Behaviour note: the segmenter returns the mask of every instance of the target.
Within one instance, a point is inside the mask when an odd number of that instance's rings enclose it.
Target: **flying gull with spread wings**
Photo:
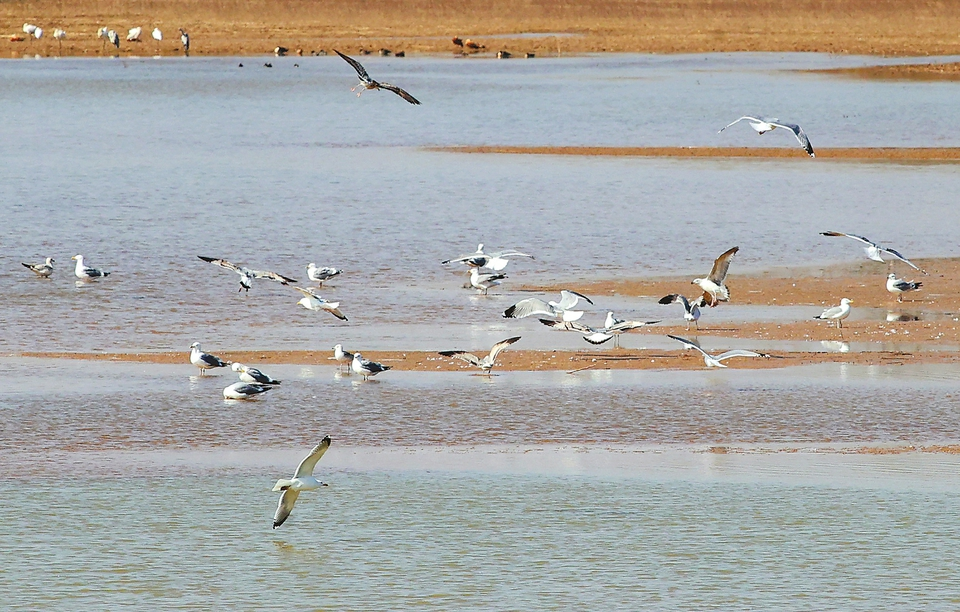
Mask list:
[[[582,317],[585,311],[575,311],[571,309],[582,299],[592,305],[592,301],[584,295],[568,290],[560,290],[561,298],[559,302],[551,301],[547,302],[537,298],[528,298],[520,301],[506,309],[503,314],[503,318],[522,318],[533,315],[543,315],[558,318],[566,322],[576,321]]]
[[[572,331],[582,334],[584,340],[592,344],[598,345],[614,339],[614,346],[619,348],[619,335],[628,331],[652,324],[658,323],[661,321],[649,321],[645,322],[620,320],[613,317],[612,313],[608,313],[604,326],[600,328],[591,327],[576,321],[569,321],[545,319],[538,319],[542,324],[560,331]]]
[[[275,272],[255,270],[234,264],[224,259],[198,256],[202,260],[235,272],[240,275],[240,288],[238,291],[249,290],[252,285],[253,279],[260,279],[264,278],[278,282],[284,285],[297,281],[291,278],[283,276]]]
[[[694,279],[691,283],[699,286],[704,291],[703,300],[706,304],[712,307],[716,306],[722,301],[729,301],[730,294],[728,289],[724,283],[732,258],[738,251],[740,247],[733,247],[725,252],[716,259],[709,275],[705,278]]]
[[[671,294],[661,298],[658,302],[661,304],[669,304],[678,302],[682,304],[684,308],[684,318],[689,329],[689,323],[693,322],[696,328],[699,329],[698,322],[701,315],[700,308],[707,304],[703,295],[692,301],[680,294]]]
[[[707,367],[727,367],[721,362],[727,359],[735,357],[763,357],[768,358],[772,356],[768,354],[740,349],[736,349],[728,351],[716,356],[712,356],[706,352],[695,343],[691,341],[681,337],[668,334],[668,337],[680,342],[688,348],[695,349],[701,353]]]
[[[312,290],[294,286],[294,288],[305,296],[299,300],[298,304],[309,310],[316,311],[325,311],[330,313],[341,320],[345,321],[349,320],[339,309],[340,302],[332,302],[328,301],[317,294]]]
[[[420,105],[421,103],[409,93],[397,86],[384,82],[379,82],[372,79],[361,64],[354,59],[334,49],[337,54],[355,69],[360,79],[360,83],[350,90],[355,92],[359,87],[360,91],[357,94],[358,98],[364,90],[369,90],[382,89],[393,92],[408,102],[415,105]]]
[[[274,529],[282,525],[288,518],[301,491],[318,489],[327,485],[314,477],[313,473],[317,463],[332,443],[330,437],[326,436],[310,452],[300,463],[292,479],[279,479],[271,491],[282,492],[275,515],[273,525]]]
[[[889,248],[883,247],[876,243],[862,236],[832,231],[820,232],[821,235],[832,237],[847,237],[858,241],[866,245],[863,248],[868,258],[875,261],[883,263],[885,260],[882,258],[881,253],[886,253],[903,262],[924,274],[928,274],[897,251]]]
[[[739,122],[745,120],[750,121],[749,125],[760,135],[778,128],[789,130],[794,134],[801,146],[810,157],[816,157],[813,148],[807,136],[799,125],[782,122],[775,118],[771,119],[760,118],[744,116],[720,129],[719,133]]]
[[[496,362],[497,357],[505,348],[521,339],[521,336],[506,339],[495,344],[487,355],[481,358],[473,354],[462,351],[440,351],[439,354],[444,356],[457,358],[480,368],[483,373],[489,375]]]
[[[501,271],[508,265],[510,257],[522,257],[535,259],[532,255],[526,254],[516,250],[509,250],[492,253],[484,253],[483,249],[484,245],[482,243],[478,245],[476,252],[468,254],[455,258],[442,261],[441,264],[462,263],[471,267],[485,267],[497,271]]]

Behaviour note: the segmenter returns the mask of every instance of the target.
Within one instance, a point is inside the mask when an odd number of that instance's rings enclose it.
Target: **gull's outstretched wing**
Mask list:
[[[667,334],[667,337],[671,338],[680,342],[688,348],[694,349],[698,351],[704,356],[711,357],[706,352],[695,343],[691,341],[681,337]]]
[[[419,105],[422,103],[419,101],[406,91],[399,87],[388,83],[381,82],[379,84],[381,89],[384,89],[393,92],[408,102],[415,105]]]
[[[495,361],[500,352],[504,350],[505,348],[521,339],[521,336],[509,338],[499,342],[493,346],[489,354],[489,358],[491,362]]]
[[[718,361],[722,361],[729,358],[736,357],[770,357],[769,354],[740,349],[736,349],[727,351],[714,358]]]
[[[590,299],[585,296],[574,291],[566,290],[561,290],[561,299],[557,306],[560,310],[568,310],[577,304],[578,300],[582,298],[587,302],[592,305],[593,303]]]
[[[273,525],[274,530],[283,524],[289,516],[299,495],[299,491],[291,489],[287,489],[281,495],[275,515]]]
[[[658,320],[656,321],[622,321],[601,331],[617,333],[618,332],[622,333],[627,331],[662,322]]]
[[[589,334],[596,333],[597,330],[576,321],[558,321],[547,319],[538,319],[541,323],[549,327],[563,331],[575,331],[581,333]]]
[[[782,123],[771,121],[769,123],[774,126],[791,130],[794,134],[801,145],[809,156],[815,157],[815,153],[811,144],[808,138],[800,126],[796,124]]]
[[[722,284],[726,276],[733,256],[738,252],[739,248],[738,245],[725,252],[715,260],[714,264],[710,273],[708,279],[712,281],[718,285]]]
[[[241,273],[240,267],[224,259],[207,257],[201,256],[197,256],[202,260],[232,271],[239,273]]]
[[[821,235],[833,237],[847,237],[861,242],[867,245],[879,248],[877,244],[871,241],[864,237],[856,235],[837,232],[829,231],[827,232],[820,232]]]
[[[880,250],[889,254],[924,274],[928,274],[916,265],[911,262],[895,250],[883,247],[878,247]]]
[[[264,278],[276,281],[284,285],[286,285],[292,282],[299,282],[295,279],[286,277],[274,272],[270,271],[250,270],[251,275],[255,278]]]
[[[516,303],[505,310],[503,314],[503,318],[522,318],[536,314],[550,316],[556,316],[554,309],[546,302],[538,298],[527,298]]]
[[[331,440],[330,436],[325,436],[310,452],[301,462],[298,467],[294,476],[296,478],[312,475],[317,463],[330,446]]]
[[[371,80],[369,76],[364,68],[359,62],[335,49],[334,50],[337,54],[355,69],[359,76],[363,80]]]
[[[764,120],[753,117],[748,116],[744,116],[725,126],[718,131],[719,133],[732,126],[744,120],[752,121],[759,123]]]
[[[595,331],[594,333],[587,335],[583,336],[584,340],[592,344],[597,345],[604,343],[608,341],[615,336],[612,334],[607,334],[600,331]]]
[[[481,361],[477,356],[463,351],[440,351],[438,354],[459,359],[467,362],[478,367]]]

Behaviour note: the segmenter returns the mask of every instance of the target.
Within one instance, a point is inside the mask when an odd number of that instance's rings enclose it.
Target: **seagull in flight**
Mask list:
[[[778,127],[792,131],[802,147],[810,157],[816,157],[813,148],[807,136],[799,125],[781,122],[777,118],[769,119],[744,116],[720,129],[719,133],[739,122],[745,120],[749,121],[750,126],[761,135]]]
[[[276,380],[269,376],[263,373],[258,369],[249,367],[237,362],[231,364],[231,370],[239,373],[239,378],[241,382],[254,383],[264,385],[272,385],[281,384],[282,381]]]
[[[445,260],[440,263],[444,265],[452,263],[463,263],[468,266],[477,268],[484,267],[491,269],[498,272],[503,270],[509,262],[509,257],[523,257],[535,259],[532,255],[527,254],[514,250],[510,250],[493,253],[483,253],[484,244],[479,244],[475,253],[463,255],[457,258]]]
[[[842,320],[849,316],[851,310],[850,303],[853,301],[847,298],[842,298],[839,306],[836,306],[825,309],[822,313],[814,318],[820,320],[836,321],[838,330],[842,328]]]
[[[619,347],[619,335],[628,331],[652,324],[658,323],[661,321],[651,321],[643,322],[618,320],[609,312],[604,327],[598,329],[588,326],[577,321],[559,321],[548,319],[538,319],[542,324],[560,331],[573,331],[583,334],[583,339],[589,343],[597,345],[605,343],[611,339],[615,339],[614,347]]]
[[[325,436],[300,463],[292,479],[279,479],[271,491],[282,492],[274,519],[273,525],[274,529],[282,525],[288,518],[301,491],[318,489],[327,485],[314,477],[313,473],[317,463],[329,447],[331,443],[330,436]]]
[[[240,289],[237,291],[250,290],[254,278],[266,278],[280,283],[286,285],[292,282],[298,282],[294,279],[286,277],[274,272],[268,271],[253,270],[245,267],[234,264],[224,259],[198,256],[202,260],[235,272],[240,275]]]
[[[22,263],[23,266],[29,269],[40,277],[43,278],[48,278],[52,275],[53,269],[53,264],[55,261],[53,258],[47,257],[44,263],[40,264],[34,264]]]
[[[729,289],[723,284],[728,271],[732,257],[738,252],[739,247],[733,247],[721,255],[716,259],[709,275],[705,278],[694,279],[691,283],[699,286],[704,292],[702,298],[705,303],[712,307],[716,306],[722,301],[729,301]]]
[[[90,267],[84,265],[83,260],[83,256],[78,254],[71,258],[76,261],[75,274],[80,280],[89,280],[108,276],[111,272],[106,272],[102,270]]]
[[[318,283],[318,286],[322,286],[322,283],[332,278],[341,274],[343,270],[330,267],[319,267],[314,263],[309,263],[306,269],[308,278],[312,281]]]
[[[907,259],[897,251],[892,249],[883,247],[876,243],[862,236],[838,232],[829,231],[827,232],[820,232],[821,235],[832,237],[847,237],[858,241],[866,245],[863,248],[868,258],[875,261],[883,263],[885,260],[882,258],[881,253],[886,253],[903,262],[924,274],[928,273]]]
[[[231,362],[227,362],[216,356],[202,351],[201,346],[199,342],[194,342],[191,346],[190,362],[199,368],[201,377],[205,375],[205,370],[210,369],[229,366]]]
[[[668,337],[678,341],[687,347],[699,351],[702,355],[707,367],[727,367],[721,362],[727,359],[735,357],[763,357],[768,358],[772,355],[747,350],[739,349],[730,350],[716,356],[709,355],[695,343],[681,337],[668,334]]]
[[[318,295],[312,290],[294,286],[293,288],[305,295],[297,302],[308,310],[317,311],[327,311],[339,319],[345,321],[349,320],[339,309],[339,302],[330,302]]]
[[[385,82],[379,82],[370,78],[363,66],[354,59],[334,49],[337,54],[355,69],[360,79],[360,83],[350,91],[354,91],[360,88],[360,90],[357,94],[358,98],[364,90],[378,89],[382,89],[390,91],[396,94],[408,102],[415,105],[420,105],[421,103],[409,93],[399,87],[390,84]]]
[[[560,290],[561,298],[559,302],[547,302],[537,298],[528,298],[520,301],[506,309],[503,314],[503,318],[522,318],[533,315],[543,315],[558,318],[565,322],[571,322],[580,319],[585,311],[575,311],[571,309],[582,299],[592,305],[592,301],[584,295],[568,290]]]
[[[497,357],[505,348],[521,339],[521,337],[517,336],[500,341],[493,346],[488,355],[481,358],[473,354],[462,351],[440,351],[439,354],[444,356],[457,358],[480,368],[483,374],[490,375],[491,371],[495,364]]]
[[[694,323],[696,328],[699,329],[698,322],[701,315],[700,308],[706,304],[703,294],[692,302],[684,296],[680,294],[671,294],[661,298],[658,302],[661,304],[669,304],[678,302],[682,304],[684,308],[684,318],[687,323],[687,328],[689,328],[690,321]]]

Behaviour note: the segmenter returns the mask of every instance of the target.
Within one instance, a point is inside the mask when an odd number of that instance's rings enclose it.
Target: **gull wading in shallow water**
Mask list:
[[[842,298],[839,306],[836,306],[825,309],[822,313],[814,318],[820,320],[836,321],[838,329],[842,328],[842,321],[849,316],[851,310],[850,303],[853,301],[847,298]]]
[[[200,370],[200,376],[205,376],[205,370],[229,366],[231,362],[227,362],[214,355],[202,351],[201,346],[199,342],[194,342],[191,346],[190,360],[192,364],[197,366]]]
[[[501,284],[501,280],[508,277],[504,274],[495,273],[489,274],[481,274],[478,267],[471,268],[470,282],[471,286],[479,290],[482,295],[487,295],[488,289]]]
[[[350,91],[360,90],[357,94],[358,98],[364,90],[369,90],[382,89],[393,92],[408,102],[415,105],[420,105],[421,103],[409,93],[399,87],[390,84],[385,82],[378,82],[370,78],[363,66],[359,62],[335,49],[334,50],[337,54],[355,69],[360,79],[360,83]]]
[[[773,130],[779,127],[790,131],[794,134],[801,146],[810,157],[816,157],[813,148],[807,136],[799,125],[781,122],[775,118],[771,119],[757,118],[748,116],[744,116],[720,129],[719,133],[741,121],[746,120],[750,122],[749,125],[760,135]]]
[[[265,385],[249,383],[241,381],[232,384],[224,388],[223,393],[224,399],[237,400],[251,399],[273,388],[271,385]]]
[[[720,363],[724,360],[735,357],[761,357],[768,358],[772,355],[747,350],[737,349],[728,351],[716,356],[709,355],[695,343],[684,338],[668,334],[668,337],[680,342],[688,348],[694,349],[701,353],[707,367],[728,367]]]
[[[584,295],[568,290],[561,290],[561,300],[557,302],[547,302],[537,298],[528,298],[520,301],[506,309],[503,314],[503,318],[522,318],[533,315],[543,315],[558,318],[565,322],[575,321],[581,318],[585,311],[571,311],[581,298],[592,305],[592,301]]]
[[[339,310],[339,302],[329,302],[311,290],[295,286],[293,288],[302,293],[305,296],[299,300],[298,304],[309,310],[316,311],[325,311],[330,313],[341,320],[348,321],[347,317]]]
[[[671,294],[661,298],[658,302],[661,304],[669,304],[678,302],[682,304],[684,308],[684,318],[688,328],[691,321],[699,330],[698,321],[701,315],[700,307],[706,304],[704,297],[702,295],[692,302],[684,296],[680,294]]]
[[[518,336],[503,340],[495,344],[487,355],[482,358],[464,351],[440,351],[439,354],[444,356],[457,358],[480,368],[483,373],[489,375],[496,362],[496,357],[506,348],[522,338]]]
[[[897,295],[897,301],[902,303],[903,293],[916,290],[922,286],[922,282],[915,282],[898,279],[895,274],[892,273],[887,276],[886,287],[887,291]]]
[[[85,266],[83,262],[83,256],[78,254],[71,258],[76,261],[75,274],[80,280],[89,280],[108,276],[111,272],[107,272],[91,267]]]
[[[349,370],[354,357],[354,354],[344,350],[341,344],[338,344],[333,347],[334,353],[333,359],[335,359],[338,363],[338,371],[342,370],[342,366],[346,364]]]
[[[362,376],[364,380],[379,373],[392,369],[391,366],[385,366],[379,363],[364,359],[361,353],[358,352],[354,354],[351,364],[352,371]]]
[[[321,441],[300,463],[292,479],[279,479],[271,491],[278,492],[283,492],[280,498],[273,522],[273,529],[278,528],[287,520],[301,491],[318,489],[327,485],[314,477],[313,473],[317,463],[332,443],[330,437],[326,436]]]
[[[738,251],[740,247],[733,247],[724,253],[716,259],[709,275],[705,278],[694,279],[691,283],[699,286],[704,292],[702,298],[703,302],[712,307],[716,306],[722,301],[724,302],[729,301],[730,294],[728,289],[724,284],[725,278],[728,272],[731,260]]]
[[[263,373],[258,369],[249,367],[237,362],[231,364],[231,370],[239,373],[239,378],[241,382],[254,383],[265,385],[272,385],[279,384],[283,381],[276,380]]]
[[[40,277],[43,278],[48,278],[52,275],[53,269],[53,264],[55,261],[53,258],[47,257],[44,263],[40,264],[34,264],[22,263],[23,266],[29,269]]]
[[[278,282],[284,285],[297,281],[274,272],[255,270],[234,264],[224,259],[198,256],[202,260],[235,272],[240,275],[240,289],[237,291],[250,290],[254,278],[260,279],[264,278]]]
[[[882,258],[881,253],[886,253],[903,262],[924,274],[928,274],[927,273],[907,259],[897,251],[888,248],[882,247],[876,243],[862,236],[838,232],[829,231],[827,232],[820,232],[821,235],[832,237],[847,237],[858,241],[866,245],[863,248],[868,258],[875,261],[883,263],[885,260]]]

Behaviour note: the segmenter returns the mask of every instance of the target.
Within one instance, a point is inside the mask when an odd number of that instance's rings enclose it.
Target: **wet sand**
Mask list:
[[[874,66],[855,68],[820,70],[811,70],[810,72],[853,78],[880,80],[927,81],[949,81],[960,80],[960,63],[934,63],[932,64],[918,64]]]
[[[440,3],[424,0],[400,0],[388,4],[371,0],[316,2],[289,0],[268,3],[264,0],[224,1],[213,5],[193,0],[177,0],[160,4],[138,0],[127,2],[23,0],[0,4],[0,55],[19,57],[24,54],[93,56],[104,55],[175,55],[181,53],[176,28],[185,27],[191,34],[193,55],[252,55],[270,53],[277,45],[309,52],[337,48],[350,53],[383,48],[410,53],[461,53],[451,37],[471,38],[484,47],[475,53],[492,57],[501,48],[517,55],[532,53],[539,57],[573,53],[629,52],[648,53],[759,52],[812,52],[912,56],[960,54],[960,4],[918,0],[889,0],[830,3],[808,0],[786,3],[775,0],[720,1],[630,2],[619,0],[582,0],[570,3],[519,3],[502,0],[462,0]],[[124,39],[128,28],[143,26],[142,42],[121,42],[120,50],[106,49],[95,36],[98,26],[113,27]],[[41,40],[23,41],[22,23],[36,23],[48,33]],[[165,40],[158,47],[149,35],[155,25],[164,31]],[[57,26],[69,33],[61,47],[51,36]]]
[[[640,157],[711,158],[790,158],[807,161],[810,157],[798,147],[779,147],[775,148],[753,147],[631,147],[547,146],[459,146],[455,147],[437,147],[430,150],[460,153],[489,154],[589,156]],[[816,160],[832,159],[848,161],[936,162],[956,163],[960,160],[960,148],[934,147],[927,148],[901,147],[862,147],[858,148],[816,148]]]

